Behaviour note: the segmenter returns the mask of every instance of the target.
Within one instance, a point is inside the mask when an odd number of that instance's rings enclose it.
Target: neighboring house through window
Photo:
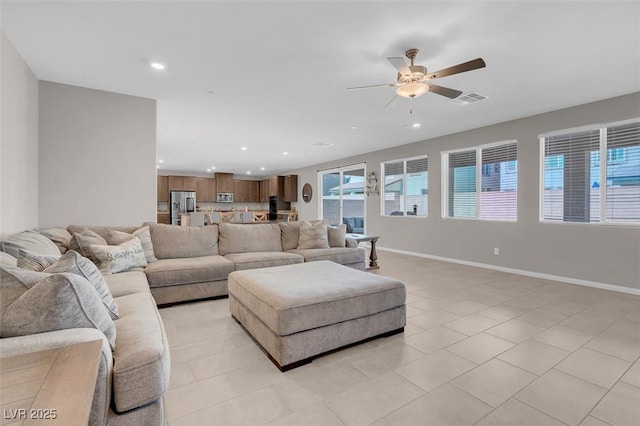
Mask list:
[[[394,160],[381,163],[382,175],[382,214],[388,216],[415,216],[426,217],[428,213],[428,161],[427,156],[420,156],[411,158]]]

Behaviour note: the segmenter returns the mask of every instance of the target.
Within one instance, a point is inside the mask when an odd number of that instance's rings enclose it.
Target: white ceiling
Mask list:
[[[157,154],[165,170],[201,173],[213,165],[220,171],[267,175],[561,108],[640,91],[640,2],[601,1],[533,2],[392,1],[268,1],[56,2],[2,1],[1,27],[39,79],[157,99]],[[488,67],[438,80],[438,84],[468,92],[477,91],[490,99],[463,107],[430,92],[415,101],[413,114],[409,115],[409,101],[404,99],[394,108],[383,108],[395,93],[391,87],[347,92],[346,87],[393,82],[396,71],[384,58],[401,55],[412,46],[422,50],[416,62],[433,71],[482,56]],[[164,61],[169,67],[161,73],[148,67],[151,60]],[[409,125],[416,121],[423,125],[417,130]]]

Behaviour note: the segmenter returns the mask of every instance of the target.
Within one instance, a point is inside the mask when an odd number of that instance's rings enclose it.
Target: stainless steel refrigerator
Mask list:
[[[171,218],[171,225],[181,225],[180,216],[183,213],[195,212],[196,198],[196,193],[188,191],[171,191],[170,194]]]

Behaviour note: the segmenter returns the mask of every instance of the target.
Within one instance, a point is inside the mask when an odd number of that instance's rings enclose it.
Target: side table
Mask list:
[[[357,241],[358,243],[363,242],[371,242],[371,249],[369,259],[369,265],[366,270],[375,270],[379,269],[377,262],[376,243],[379,237],[380,236],[373,236],[362,234],[347,234],[347,237]]]

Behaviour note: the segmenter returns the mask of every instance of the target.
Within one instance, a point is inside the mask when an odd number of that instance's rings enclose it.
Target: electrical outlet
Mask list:
[[[499,252],[499,248],[494,248],[494,255],[498,256],[500,254]]]

